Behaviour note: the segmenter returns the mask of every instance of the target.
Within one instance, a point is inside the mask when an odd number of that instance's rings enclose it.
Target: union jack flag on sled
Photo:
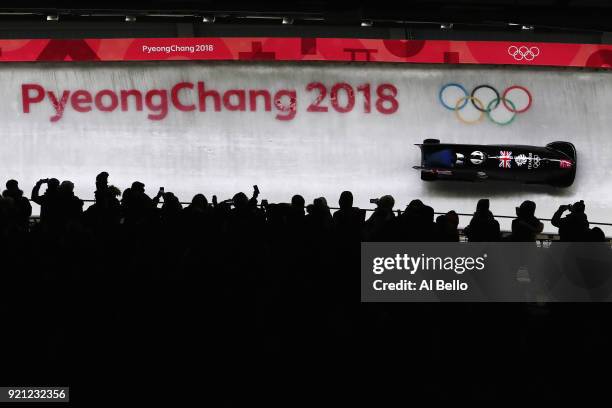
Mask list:
[[[511,162],[513,158],[512,153],[511,151],[500,151],[499,162],[499,167],[504,168],[511,168]]]

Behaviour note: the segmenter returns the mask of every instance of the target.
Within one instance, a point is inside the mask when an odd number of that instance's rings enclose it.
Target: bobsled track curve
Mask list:
[[[0,152],[0,173],[4,179],[17,178],[26,194],[38,178],[49,177],[73,180],[80,198],[93,198],[95,174],[104,169],[111,174],[110,182],[123,189],[136,179],[144,182],[152,196],[161,185],[186,202],[197,192],[227,198],[237,191],[249,192],[253,184],[259,184],[264,199],[287,202],[294,193],[302,194],[309,201],[323,195],[333,207],[342,189],[354,191],[357,206],[371,209],[370,198],[392,193],[399,209],[417,197],[441,211],[473,212],[477,198],[489,197],[494,215],[513,215],[520,201],[530,199],[537,203],[536,216],[550,218],[559,205],[584,199],[590,221],[612,222],[612,72],[551,69],[397,65],[391,64],[202,63],[174,62],[119,64],[9,64],[1,66],[0,91],[4,97],[0,110],[2,148]],[[428,137],[455,143],[544,145],[555,140],[572,142],[578,151],[578,170],[573,186],[563,189],[535,185],[478,183],[423,182],[412,166],[420,164],[420,151],[415,145]],[[275,106],[269,112],[263,109],[239,111],[179,111],[171,106],[162,120],[149,120],[147,109],[78,112],[67,106],[60,120],[50,121],[55,112],[48,98],[30,105],[29,112],[23,112],[22,83],[35,83],[61,96],[64,90],[86,89],[94,93],[104,89],[167,89],[182,81],[193,82],[204,81],[207,89],[266,89],[273,97],[278,90],[296,89],[296,115],[286,120],[277,120]],[[501,91],[516,84],[528,88],[533,98],[532,106],[505,127],[486,120],[472,125],[464,124],[439,102],[438,91],[446,83],[461,83],[468,91],[485,83]],[[355,107],[345,114],[332,109],[328,94],[324,102],[329,112],[307,112],[307,108],[319,93],[305,90],[310,82],[321,82],[328,87],[343,82],[354,87],[367,82],[372,86],[372,112],[364,113],[362,93],[355,92]],[[398,89],[399,109],[389,115],[375,110],[376,86],[390,83]],[[197,103],[197,92],[182,89],[182,104]],[[604,228],[607,236],[612,235],[612,229]],[[548,223],[545,231],[555,231]]]

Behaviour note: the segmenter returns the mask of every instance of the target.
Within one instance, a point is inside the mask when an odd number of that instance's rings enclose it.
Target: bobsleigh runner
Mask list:
[[[520,145],[489,145],[447,144],[441,143],[436,139],[425,139],[422,144],[417,144],[421,150],[421,165],[413,167],[421,172],[421,179],[426,181],[445,180],[478,181],[492,180],[515,181],[530,184],[545,184],[557,187],[567,187],[573,184],[576,172],[577,159],[576,150],[573,144],[568,142],[556,142],[550,143],[543,147]]]

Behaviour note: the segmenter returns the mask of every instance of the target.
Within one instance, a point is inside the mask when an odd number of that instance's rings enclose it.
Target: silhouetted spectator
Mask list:
[[[106,171],[99,173],[96,177],[96,191],[105,191],[108,187],[108,179],[109,175]]]
[[[118,198],[121,194],[120,190],[116,187],[111,185],[96,189],[94,193],[95,203],[84,211],[84,221],[89,228],[93,229],[96,233],[101,234],[114,233],[116,228],[119,226],[121,219],[121,206]]]
[[[383,241],[391,239],[392,235],[392,221],[396,218],[393,209],[395,202],[394,198],[390,195],[385,195],[376,201],[377,206],[370,218],[365,222],[364,233],[364,239],[367,241]]]
[[[183,210],[184,217],[191,218],[206,214],[209,210],[207,198],[203,194],[196,194],[192,199],[191,203]]]
[[[604,234],[603,230],[598,227],[593,227],[595,228],[590,229],[588,233],[587,240],[589,242],[605,242],[606,240],[605,234]]]
[[[415,199],[410,202],[402,214],[394,221],[392,238],[397,241],[420,242],[430,242],[437,241],[436,227],[434,221],[434,212],[433,208],[424,204],[421,200]]]
[[[313,204],[307,206],[306,210],[307,212],[306,221],[312,233],[320,236],[322,234],[328,234],[332,231],[333,221],[332,216],[326,200],[324,197],[314,198]]]
[[[234,195],[232,199],[232,203],[234,207],[235,210],[242,211],[248,209],[249,201],[249,200],[245,193],[241,192],[239,192]]]
[[[305,211],[305,199],[300,195],[294,195],[291,200],[290,209],[288,217],[288,224],[292,225],[296,223],[303,225],[304,219],[306,214]]]
[[[160,194],[164,201],[159,211],[159,227],[156,226],[160,233],[161,238],[158,243],[159,247],[159,251],[165,255],[163,262],[166,266],[174,265],[174,260],[178,258],[180,253],[184,251],[185,236],[182,233],[182,214],[182,206],[177,197],[171,192],[164,192]],[[160,195],[153,199],[155,205]]]
[[[40,205],[40,220],[42,225],[54,226],[58,220],[59,212],[58,205],[60,181],[54,178],[50,179],[44,179],[38,180],[33,189],[31,195],[31,200]],[[41,185],[47,183],[47,188],[45,192],[42,196],[39,193]]]
[[[211,215],[212,217],[212,210],[209,206],[207,199],[203,194],[196,194],[192,199],[191,203],[187,207],[182,210],[182,214],[183,228],[188,236],[188,240],[195,240],[197,236],[199,234],[205,235],[211,231],[208,231]]]
[[[166,192],[161,195],[164,201],[162,205],[161,209],[173,213],[178,213],[182,209],[182,205],[177,197],[171,192]]]
[[[167,224],[171,224],[178,225],[180,216],[181,216],[182,206],[178,198],[171,192],[164,192],[162,195],[164,201],[160,210],[160,214],[162,223]]]
[[[419,221],[417,225],[417,240],[421,240],[425,242],[429,242],[436,241],[435,217],[435,213],[434,209],[430,206],[424,205],[419,213]]]
[[[459,220],[458,216],[455,211],[449,211],[447,214],[438,216],[436,219],[437,237],[439,241],[444,242],[459,242],[459,235],[458,228]]]
[[[121,203],[125,220],[125,224],[129,226],[136,225],[142,225],[150,220],[155,210],[155,206],[152,199],[145,193],[145,185],[142,183],[137,181],[132,184],[131,188],[124,190]]]
[[[285,229],[287,237],[292,241],[303,241],[305,238],[305,224],[306,226],[305,201],[301,195],[294,195],[291,200],[291,203],[286,213],[286,229]]]
[[[468,226],[464,230],[464,232],[470,242],[495,242],[500,240],[500,226],[498,221],[494,219],[492,212],[489,209],[489,199],[480,199],[477,204],[476,210]]]
[[[361,229],[365,220],[365,211],[353,206],[353,194],[349,191],[345,191],[341,193],[339,200],[339,205],[340,209],[333,214],[333,220],[338,238],[342,241],[360,241],[361,237]]]
[[[300,195],[294,195],[291,200],[291,206],[295,211],[299,213],[301,212],[302,215],[305,215],[305,199]]]
[[[68,223],[79,221],[83,211],[83,201],[78,198],[74,193],[74,184],[69,181],[63,181],[58,188],[58,206],[59,222],[64,225]]]
[[[535,242],[537,234],[541,233],[543,229],[543,224],[535,216],[536,204],[532,201],[526,200],[518,207],[516,209],[517,218],[512,221],[512,240],[516,242]]]
[[[248,242],[253,244],[257,236],[263,232],[263,222],[265,221],[259,212],[256,206],[253,205],[253,198],[249,199],[245,193],[239,192],[233,196],[231,201],[233,208],[228,215],[228,231],[230,239],[243,243]]]
[[[9,207],[13,207],[12,213],[7,216],[12,219],[12,224],[22,231],[27,231],[29,228],[29,220],[32,213],[32,208],[29,200],[25,197],[23,197],[23,191],[19,189],[17,180],[10,180],[6,182],[6,189],[2,194],[3,198],[12,198],[12,203]]]
[[[567,242],[578,242],[587,240],[589,232],[589,223],[586,214],[584,213],[585,209],[584,201],[580,200],[572,205],[561,205],[557,211],[554,214],[551,220],[551,224],[559,229],[560,240]],[[562,218],[561,217],[566,210],[570,210],[570,214]]]

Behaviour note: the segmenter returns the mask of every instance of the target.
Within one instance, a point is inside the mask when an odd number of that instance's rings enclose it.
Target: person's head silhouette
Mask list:
[[[58,179],[54,178],[49,178],[47,184],[47,191],[49,191],[53,192],[58,190],[60,185],[60,183]]]
[[[119,197],[121,194],[121,190],[117,187],[113,185],[109,185],[111,186],[108,186],[108,191],[109,196],[114,197]]]
[[[10,191],[19,189],[18,188],[18,183],[16,180],[12,179],[6,182],[6,189]]]
[[[4,196],[16,198],[22,197],[23,193],[23,191],[19,189],[18,184],[19,183],[15,180],[11,179],[6,182],[6,189],[3,194]]]
[[[455,228],[457,228],[459,224],[459,217],[457,213],[453,210],[452,210],[448,212],[447,211],[446,217],[450,225],[454,227]]]
[[[353,204],[353,194],[349,191],[343,191],[340,196],[339,201],[340,210],[341,209],[348,209],[352,208]]]
[[[208,203],[206,197],[202,194],[196,194],[193,198],[191,203],[194,208],[202,209],[203,208],[207,207]]]
[[[73,193],[74,189],[74,185],[71,181],[65,180],[60,184],[59,189],[62,193],[66,193],[69,194]]]
[[[477,212],[480,213],[486,213],[489,211],[490,205],[489,199],[480,199],[477,204],[476,209]]]
[[[394,198],[390,195],[384,195],[379,199],[377,204],[378,208],[385,210],[392,211],[395,204],[395,202]]]
[[[422,201],[418,199],[414,199],[407,205],[406,209],[406,213],[414,215],[414,214],[418,214],[423,209],[424,205]]]
[[[242,209],[246,207],[247,207],[249,200],[245,193],[241,192],[239,192],[234,195],[232,200],[233,204],[236,209]]]
[[[163,209],[168,210],[175,212],[181,209],[182,209],[182,207],[178,198],[171,192],[165,192],[164,194],[163,192],[163,197],[164,203],[162,207]]]
[[[95,183],[96,187],[96,191],[103,190],[105,190],[108,186],[108,178],[109,174],[107,172],[103,171],[96,176],[96,181]]]
[[[584,213],[585,209],[585,205],[583,200],[580,200],[572,205],[571,208],[571,212],[576,214],[580,214]]]
[[[602,229],[598,227],[595,227],[589,230],[589,241],[592,242],[605,242],[606,238],[604,233]]]
[[[319,197],[314,199],[313,204],[316,210],[321,211],[327,211],[329,208],[326,199],[323,197]]]
[[[143,182],[136,181],[132,183],[131,190],[132,193],[144,193],[145,191],[145,184],[141,183]]]
[[[527,200],[525,200],[520,206],[516,208],[516,213],[519,218],[533,218],[535,215],[536,205],[533,201]]]
[[[300,209],[304,209],[305,203],[305,199],[300,195],[294,195],[291,200],[291,205],[293,208]]]

